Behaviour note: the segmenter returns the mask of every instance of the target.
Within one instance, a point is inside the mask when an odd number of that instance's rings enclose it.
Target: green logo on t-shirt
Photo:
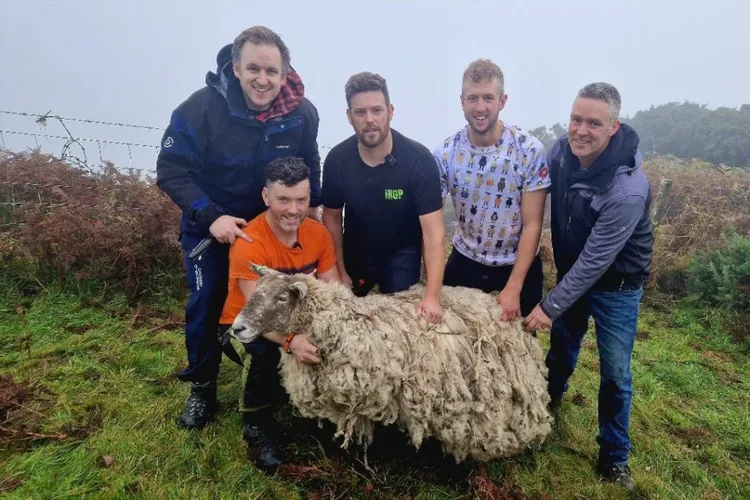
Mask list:
[[[403,190],[401,189],[385,189],[385,199],[388,200],[398,200],[402,199],[403,194]]]

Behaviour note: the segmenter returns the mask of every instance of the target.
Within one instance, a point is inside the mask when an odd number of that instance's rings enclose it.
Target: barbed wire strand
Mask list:
[[[160,131],[164,131],[165,128],[156,127],[145,125],[133,124],[90,119],[83,118],[63,117],[56,115],[51,115],[50,112],[43,115],[35,113],[3,110],[0,110],[0,114],[14,115],[17,116],[33,117],[39,119],[36,121],[43,121],[49,118],[54,118],[60,120],[93,124],[100,125],[124,127]]]
[[[35,138],[40,137],[56,139],[68,141],[72,139],[76,141],[92,142],[97,143],[115,145],[138,147],[155,149],[160,150],[161,146],[150,144],[134,143],[130,142],[80,137],[68,137],[49,134],[41,134],[3,129],[0,130],[0,134],[6,133],[12,135],[31,136]],[[332,149],[334,146],[322,145],[318,145],[319,149]]]
[[[95,186],[84,186],[69,184],[64,184],[60,182],[41,183],[35,182],[26,182],[17,181],[5,184],[11,187],[20,187],[27,188],[31,187],[36,188],[60,188],[83,189],[95,189]]]
[[[65,142],[60,156],[62,161],[69,161],[91,172],[95,171],[88,163],[87,152],[82,142],[96,143],[99,156],[100,163],[104,163],[102,145],[126,146],[128,153],[129,164],[127,170],[131,172],[145,173],[147,176],[155,173],[155,168],[138,168],[133,166],[133,147],[156,150],[157,154],[161,149],[161,145],[147,144],[116,140],[100,139],[85,137],[75,137],[64,121],[72,122],[160,131],[164,131],[165,129],[151,126],[82,118],[66,117],[51,114],[51,110],[44,114],[3,110],[0,110],[0,114],[28,117],[35,118],[35,123],[46,130],[47,120],[51,119],[58,121],[68,135],[67,137],[59,135],[27,132],[15,130],[0,129],[0,141],[2,148],[7,150],[4,134],[31,137],[33,138],[37,149],[41,149],[38,138],[61,140]],[[14,200],[13,186],[11,186],[11,202],[1,204],[10,205],[12,212],[19,204]],[[70,153],[72,145],[77,145],[80,149],[82,158]],[[323,145],[318,145],[319,149],[330,150],[333,146]],[[40,180],[42,175],[40,170]],[[40,198],[39,203],[43,203]]]
[[[72,139],[77,141],[92,142],[100,142],[104,144],[108,144],[117,145],[139,147],[145,148],[160,149],[160,147],[152,144],[148,144],[134,143],[122,141],[118,141],[80,137]],[[47,138],[59,139],[67,141],[72,138],[69,137],[47,134],[40,134],[2,129],[0,133],[4,133],[13,135],[32,136],[36,139],[37,136]],[[38,148],[38,141],[37,146]]]
[[[84,205],[76,203],[58,203],[37,201],[37,202],[27,202],[0,202],[0,206],[20,206],[28,204],[32,204],[37,207],[57,208],[64,207],[88,208],[99,209],[104,209],[111,208],[111,205],[106,204]],[[144,207],[127,207],[128,210],[139,211],[148,209]]]
[[[52,118],[58,120],[66,128],[66,132],[70,133],[62,122],[67,121],[77,122],[100,125],[114,126],[134,128],[161,131],[165,131],[165,128],[156,127],[145,125],[114,122],[84,118],[62,117],[48,113],[43,115],[35,113],[0,110],[0,114],[4,114],[37,118],[36,123],[45,123],[47,119]],[[101,141],[108,143],[124,145],[129,144],[124,142]],[[333,146],[323,145],[319,145],[319,149],[332,149]],[[148,145],[141,146],[146,147],[160,148],[160,146]],[[94,141],[97,139],[80,139],[83,140]],[[56,139],[61,137],[52,137]]]

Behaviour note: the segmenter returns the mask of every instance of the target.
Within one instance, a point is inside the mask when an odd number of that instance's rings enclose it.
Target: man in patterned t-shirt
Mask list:
[[[443,199],[450,193],[458,223],[453,240],[453,249],[445,268],[444,284],[450,286],[465,286],[480,289],[486,292],[500,291],[497,300],[503,311],[503,321],[527,315],[542,298],[542,263],[538,253],[547,189],[550,183],[544,148],[540,141],[517,127],[497,119],[506,102],[503,73],[497,65],[484,58],[471,63],[464,72],[461,101],[467,125],[446,140],[433,153],[440,167]]]

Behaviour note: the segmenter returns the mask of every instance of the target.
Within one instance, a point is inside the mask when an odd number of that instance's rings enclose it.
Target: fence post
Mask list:
[[[659,225],[666,214],[667,208],[667,201],[672,189],[672,179],[664,179],[660,180],[660,184],[656,202],[652,212],[652,217],[654,224]]]

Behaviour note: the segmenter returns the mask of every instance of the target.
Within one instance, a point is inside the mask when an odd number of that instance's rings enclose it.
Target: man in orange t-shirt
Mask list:
[[[277,404],[286,400],[286,393],[280,384],[278,365],[285,338],[284,333],[270,332],[248,344],[242,344],[228,336],[227,331],[254,291],[259,276],[249,269],[249,262],[261,265],[289,274],[303,273],[314,274],[320,279],[328,281],[341,281],[337,268],[332,237],[323,224],[307,217],[310,200],[309,169],[300,158],[284,157],[270,162],[265,169],[266,183],[262,190],[262,197],[268,209],[253,220],[241,230],[253,241],[238,238],[229,250],[229,279],[228,294],[219,323],[219,334],[225,354],[243,366],[243,393],[240,410],[243,414],[244,427],[243,436],[258,467],[272,474],[282,462],[276,443],[277,433],[272,414]],[[316,347],[309,342],[306,334],[296,334],[289,343],[289,353],[302,363],[320,363]]]

